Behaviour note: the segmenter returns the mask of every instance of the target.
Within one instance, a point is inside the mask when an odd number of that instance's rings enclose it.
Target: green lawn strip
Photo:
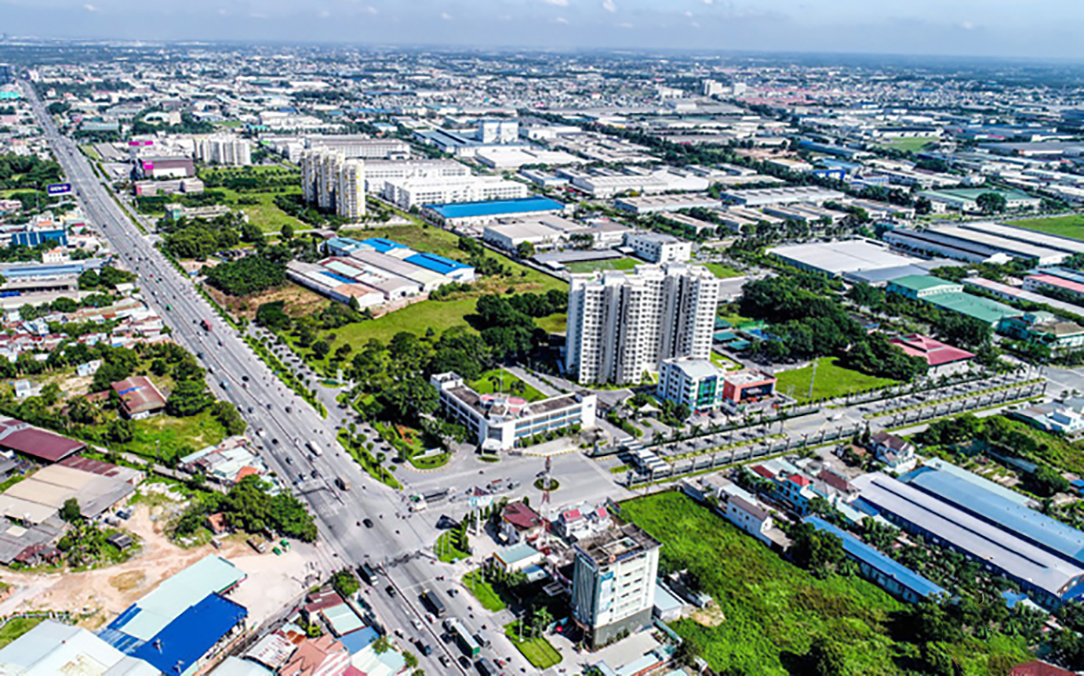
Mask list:
[[[810,393],[810,380],[812,376],[812,366],[777,373],[776,391],[793,397],[800,402],[811,400],[828,399],[862,391],[883,388],[898,383],[894,380],[867,375],[837,365],[837,357],[823,357],[818,359],[816,378],[811,397]]]
[[[572,273],[588,273],[596,271],[621,270],[631,270],[637,266],[645,264],[645,262],[634,258],[620,258],[618,259],[610,259],[598,261],[586,261],[569,263],[565,267]]]
[[[1084,241],[1084,214],[1069,214],[1069,215],[1041,218],[1033,218],[1016,220],[1007,222],[1008,225],[1053,235],[1071,238]]]
[[[0,630],[0,649],[8,645],[31,630],[45,619],[42,617],[16,617],[7,622]]]
[[[140,420],[133,421],[134,433],[132,441],[122,444],[111,444],[114,450],[132,453],[148,459],[167,463],[171,458],[180,457],[221,442],[226,436],[225,429],[208,409],[197,415],[184,418],[160,415]]]
[[[14,485],[26,479],[28,476],[21,474],[11,476],[0,484],[0,493],[4,492]]]
[[[699,646],[706,661],[715,672],[778,675],[792,673],[793,660],[807,654],[815,638],[824,637],[840,648],[847,672],[890,676],[908,672],[895,658],[917,647],[895,642],[890,632],[893,615],[906,606],[875,585],[858,577],[830,576],[823,580],[790,563],[753,538],[678,491],[670,491],[622,503],[621,515],[641,527],[661,543],[660,569],[688,569],[699,577],[703,590],[714,598],[723,621],[715,626],[706,626],[686,618],[670,625],[678,634]],[[946,647],[961,660],[962,673],[987,675],[987,664],[1006,655],[1020,662],[1030,658],[1023,641],[1001,637],[991,641],[963,640]]]
[[[487,610],[493,612],[504,610],[507,606],[498,593],[483,577],[480,570],[475,570],[464,575],[463,580],[464,585],[470,592],[482,605]]]
[[[441,454],[423,457],[413,457],[409,458],[410,464],[417,469],[425,470],[438,468],[446,465],[449,461],[451,456],[447,453],[439,453]]]
[[[710,358],[711,362],[723,369],[728,370],[736,370],[741,369],[741,364],[725,356],[714,351],[711,351]]]
[[[546,399],[545,395],[510,372],[500,368],[496,368],[485,372],[476,380],[470,383],[470,387],[481,394],[492,394],[498,392],[515,395],[523,398],[530,402]],[[520,392],[515,391],[516,383],[521,383],[524,389]]]
[[[100,154],[93,144],[81,144],[79,147],[82,152],[90,159],[96,161],[101,161],[102,159]]]
[[[559,652],[543,637],[520,640],[518,638],[517,623],[513,622],[505,627],[505,633],[514,645],[535,669],[545,670],[561,662],[563,658]]]
[[[741,276],[743,273],[727,265],[719,263],[705,263],[704,266],[716,277],[721,279]]]
[[[382,465],[376,459],[365,447],[360,444],[345,430],[341,430],[337,439],[340,444],[371,477],[395,489],[400,489],[401,485],[392,473]]]
[[[434,553],[438,555],[438,560],[445,563],[453,563],[458,560],[468,558],[471,554],[461,551],[455,547],[451,532],[445,532],[439,536],[434,547]]]

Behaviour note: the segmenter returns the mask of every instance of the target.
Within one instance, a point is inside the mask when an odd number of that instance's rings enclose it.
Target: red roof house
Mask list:
[[[931,369],[955,363],[967,361],[975,357],[973,353],[951,346],[929,337],[916,334],[892,338],[887,342],[899,346],[907,355],[924,358]]]

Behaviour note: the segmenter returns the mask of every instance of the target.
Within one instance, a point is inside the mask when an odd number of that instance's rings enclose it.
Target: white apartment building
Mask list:
[[[438,159],[434,160],[424,159],[420,160],[374,160],[366,162],[365,180],[367,193],[380,194],[384,192],[387,180],[392,179],[439,179],[463,177],[467,177],[471,175],[470,169],[465,165],[455,161]]]
[[[358,219],[366,213],[366,206],[364,186],[365,182],[365,164],[362,160],[345,158],[338,152],[324,150],[310,151],[302,153],[301,163],[303,200],[308,203],[314,203],[323,211],[334,211],[337,215],[351,219]]]
[[[573,275],[570,283],[565,365],[567,374],[581,383],[640,383],[645,372],[657,372],[663,360],[678,357],[708,360],[710,356],[714,318],[719,298],[719,280],[704,267],[675,264],[638,266],[632,274],[617,271]]]
[[[509,144],[518,142],[519,132],[519,126],[518,121],[514,120],[486,119],[478,122],[477,139],[484,144]]]
[[[488,176],[467,177],[386,179],[382,197],[404,209],[430,204],[440,204],[526,198],[529,192],[527,186],[521,183]]]
[[[195,154],[198,161],[205,163],[212,163],[227,166],[248,166],[252,164],[251,155],[252,146],[247,140],[227,135],[216,135],[208,137],[196,138],[195,143]]]
[[[661,233],[635,231],[627,234],[624,242],[625,246],[632,248],[636,256],[652,263],[685,263],[692,257],[692,244],[675,236]]]
[[[593,648],[604,646],[624,634],[637,632],[651,622],[657,576],[660,544],[640,528],[630,523],[611,529],[596,537],[581,541],[573,546],[575,554],[572,594],[572,616],[583,630]]]

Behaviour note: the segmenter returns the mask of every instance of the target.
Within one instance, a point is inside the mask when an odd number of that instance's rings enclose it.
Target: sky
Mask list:
[[[249,40],[352,43],[360,45],[431,45],[576,49],[613,49],[617,48],[948,55],[1032,57],[1084,60],[1084,43],[1077,34],[1084,23],[1084,3],[1079,0],[0,0],[0,31],[12,35],[47,37],[164,40]]]

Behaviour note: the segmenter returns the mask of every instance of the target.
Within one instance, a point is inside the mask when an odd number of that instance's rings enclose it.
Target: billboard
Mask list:
[[[51,184],[47,186],[47,194],[51,196],[56,196],[70,194],[72,190],[71,183],[60,183],[58,184]]]

